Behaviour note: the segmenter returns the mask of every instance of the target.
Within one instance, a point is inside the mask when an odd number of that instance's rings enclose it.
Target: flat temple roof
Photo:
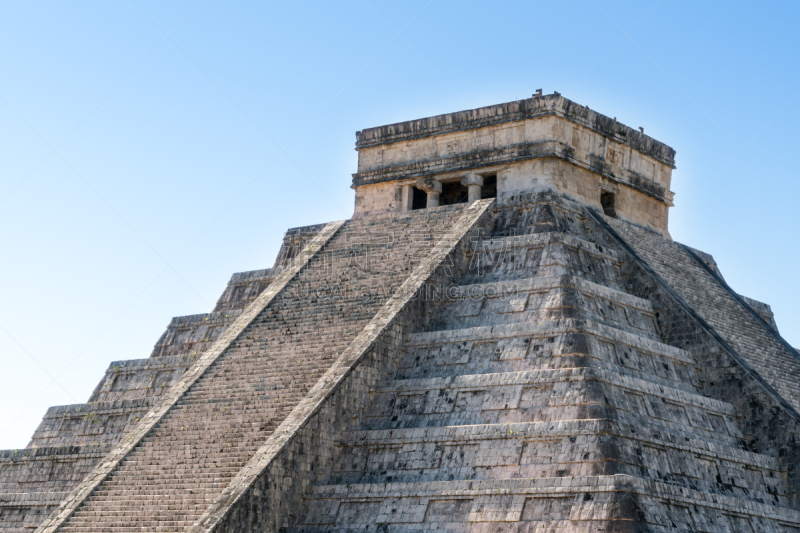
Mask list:
[[[503,123],[550,115],[558,115],[622,142],[674,168],[675,150],[669,146],[615,120],[565,98],[558,93],[554,93],[511,102],[375,127],[356,132],[356,150],[364,148],[472,129]]]

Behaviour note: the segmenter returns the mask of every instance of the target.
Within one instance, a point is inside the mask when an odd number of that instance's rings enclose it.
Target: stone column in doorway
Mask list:
[[[461,185],[468,187],[468,202],[471,203],[481,199],[481,189],[483,185],[483,177],[473,173],[465,175],[461,180]]]
[[[401,206],[400,210],[404,212],[412,210],[413,202],[413,186],[410,184],[403,184],[401,187]]]
[[[418,179],[416,183],[416,187],[426,192],[427,194],[427,208],[435,207],[439,207],[439,200],[442,189],[442,183],[431,178]]]

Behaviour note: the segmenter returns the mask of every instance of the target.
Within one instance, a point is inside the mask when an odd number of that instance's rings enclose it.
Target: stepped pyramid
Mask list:
[[[274,268],[234,274],[212,313],[173,318],[148,359],[113,362],[86,404],[50,408],[26,449],[0,451],[0,532],[202,532],[281,531],[286,533],[459,531],[492,532],[799,532],[800,355],[780,336],[769,306],[735,293],[711,255],[674,242],[668,233],[669,188],[675,153],[670,147],[556,94],[357,132],[359,168],[352,178],[357,202],[353,219],[288,230]]]

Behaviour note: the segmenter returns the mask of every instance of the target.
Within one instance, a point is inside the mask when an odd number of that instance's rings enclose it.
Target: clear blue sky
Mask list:
[[[164,3],[138,0],[127,2],[2,2],[0,21],[0,379],[0,448],[24,447],[48,406],[85,402],[111,360],[146,358],[171,317],[209,311],[233,272],[271,267],[285,228],[347,218],[352,212],[351,173],[355,171],[354,132],[362,128],[529,97],[538,88],[564,95],[645,132],[677,149],[671,229],[674,239],[714,254],[733,289],[772,305],[781,331],[792,344],[800,345],[797,223],[800,191],[796,158],[800,117],[799,3],[575,0],[566,2],[385,1],[226,3],[215,0]]]

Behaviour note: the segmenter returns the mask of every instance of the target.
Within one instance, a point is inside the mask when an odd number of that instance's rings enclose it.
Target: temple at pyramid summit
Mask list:
[[[111,363],[86,404],[50,407],[25,449],[0,451],[0,532],[322,532],[641,533],[800,533],[800,354],[781,337],[769,306],[736,293],[711,255],[671,240],[668,223],[675,150],[657,140],[559,95],[539,92],[529,99],[362,130],[356,133],[355,209],[352,219],[289,229],[273,267],[234,274],[211,313],[172,318],[148,357]]]

